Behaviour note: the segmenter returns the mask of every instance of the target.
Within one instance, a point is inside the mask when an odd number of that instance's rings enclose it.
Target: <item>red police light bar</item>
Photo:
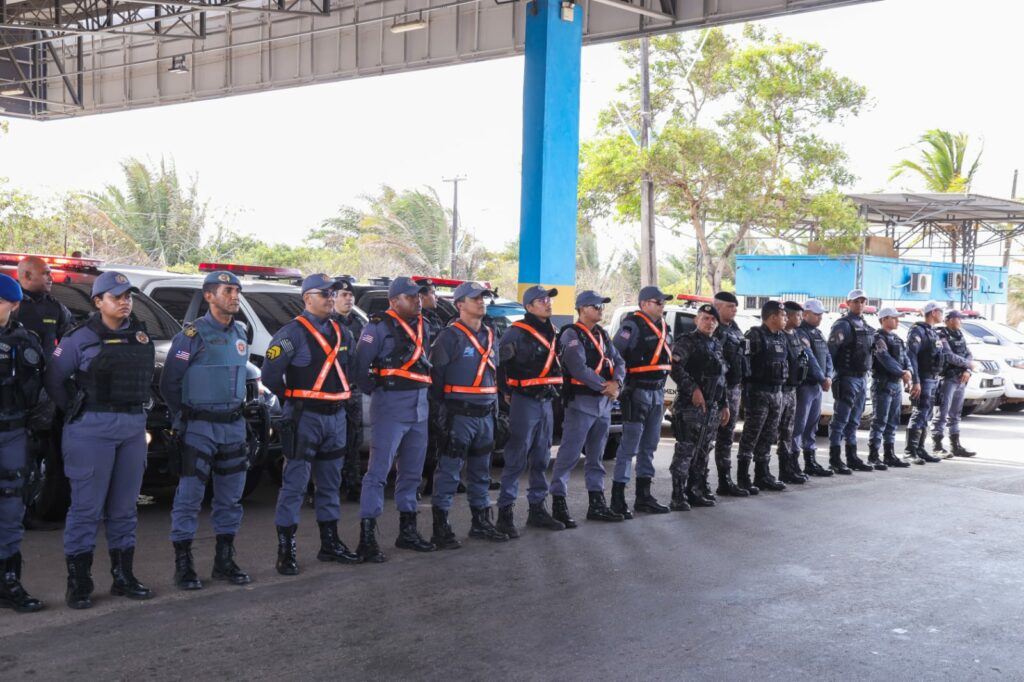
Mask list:
[[[714,298],[710,297],[686,294],[679,294],[675,297],[679,300],[694,302],[707,303],[712,303]]]
[[[919,308],[909,307],[897,307],[895,311],[902,313],[910,313],[919,312],[920,310]]]
[[[433,286],[438,287],[446,287],[455,288],[462,284],[467,280],[444,278],[440,278],[420,276],[412,276],[411,278],[416,284],[428,283]],[[480,282],[486,289],[491,289],[491,282]]]
[[[869,313],[872,314],[877,312],[877,307],[875,306],[865,306],[864,311],[865,313]]]
[[[977,311],[973,310],[961,310],[960,312],[962,316],[969,317],[981,317],[981,313]]]
[[[0,252],[0,263],[5,264],[16,264],[25,259],[31,257],[36,257],[41,259],[49,265],[60,268],[81,267],[98,267],[103,261],[98,259],[82,258],[75,258],[63,256],[18,253],[10,252]]]
[[[283,278],[302,278],[302,273],[298,270],[293,268],[217,263],[208,263],[204,262],[199,264],[198,268],[201,272],[222,271],[220,270],[246,275],[252,275],[260,277]]]

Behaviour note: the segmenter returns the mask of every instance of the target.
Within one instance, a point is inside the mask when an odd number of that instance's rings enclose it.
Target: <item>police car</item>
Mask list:
[[[159,393],[159,378],[171,340],[181,329],[181,324],[150,297],[143,293],[134,295],[133,316],[145,324],[156,350],[156,371],[154,375],[151,401],[147,408],[147,430],[148,456],[144,485],[151,488],[174,481],[167,468],[169,442],[167,432],[171,425],[168,410]],[[101,260],[46,255],[38,255],[51,266],[54,283],[50,294],[70,310],[77,323],[83,321],[95,310],[91,297],[92,282],[104,270],[121,269],[104,266]],[[43,487],[35,502],[36,512],[46,519],[62,519],[70,501],[68,484],[64,477],[60,443],[61,429],[56,427],[47,434],[36,434],[33,447],[39,468],[45,472]],[[256,462],[247,479],[246,495],[256,487],[262,472],[270,426],[266,410],[259,399],[258,368],[249,363],[247,370],[245,415],[251,431],[250,446],[254,450]],[[0,253],[0,272],[17,278],[17,263],[31,254]]]

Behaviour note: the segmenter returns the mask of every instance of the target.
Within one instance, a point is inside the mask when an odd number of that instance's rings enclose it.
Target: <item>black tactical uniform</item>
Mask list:
[[[760,489],[783,490],[786,485],[773,478],[769,467],[771,446],[778,441],[778,432],[782,403],[782,387],[788,377],[788,346],[784,332],[772,332],[763,324],[748,331],[746,335],[748,360],[751,371],[744,383],[745,420],[739,447],[737,484],[756,495]],[[755,479],[752,485],[749,475],[750,460],[755,459]]]
[[[720,324],[716,329],[714,336],[721,346],[727,364],[725,401],[731,412],[727,423],[718,427],[715,448],[716,467],[718,472],[717,494],[744,497],[750,493],[742,487],[735,484],[731,477],[731,450],[739,412],[744,378],[749,374],[746,351],[746,340],[737,324],[733,321],[728,324]]]

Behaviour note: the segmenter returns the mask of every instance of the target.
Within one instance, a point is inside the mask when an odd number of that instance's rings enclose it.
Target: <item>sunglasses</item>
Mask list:
[[[650,299],[646,302],[651,303],[652,303],[659,306],[663,306],[667,303],[664,300],[660,299]]]
[[[323,298],[328,299],[335,298],[337,294],[337,290],[314,290],[316,289],[305,292],[308,293],[316,294]]]
[[[549,296],[542,296],[544,297],[540,297],[533,300],[532,303],[541,303],[543,304],[550,303],[551,299]]]
[[[605,306],[604,304],[592,304],[584,307],[589,307],[594,309],[598,311],[603,311],[603,310]]]

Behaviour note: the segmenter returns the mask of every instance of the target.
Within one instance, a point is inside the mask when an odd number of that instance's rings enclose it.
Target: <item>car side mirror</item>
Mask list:
[[[986,335],[982,337],[982,341],[987,344],[992,345],[1000,345],[999,339],[993,335]]]

